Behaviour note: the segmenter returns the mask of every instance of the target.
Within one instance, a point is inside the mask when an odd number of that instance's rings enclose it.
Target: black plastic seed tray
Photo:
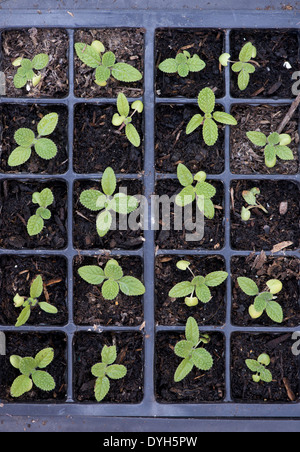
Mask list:
[[[77,106],[83,104],[98,106],[116,104],[116,98],[79,98],[74,95],[74,34],[77,29],[121,28],[144,28],[144,93],[141,99],[144,103],[144,162],[143,171],[137,174],[118,174],[118,180],[137,180],[142,183],[145,196],[150,199],[160,181],[176,179],[176,174],[156,172],[155,151],[155,112],[160,105],[197,105],[196,98],[173,97],[167,98],[158,96],[155,89],[156,65],[156,52],[155,45],[157,31],[166,29],[193,30],[213,29],[224,33],[224,51],[231,53],[231,33],[236,29],[257,29],[266,30],[289,29],[299,33],[300,16],[298,10],[264,11],[251,11],[243,10],[231,11],[189,10],[183,11],[127,10],[113,11],[87,10],[26,10],[18,13],[18,21],[12,11],[3,9],[0,13],[0,26],[2,33],[7,30],[19,28],[60,28],[66,31],[68,38],[68,65],[69,94],[62,98],[13,98],[2,96],[0,100],[1,105],[12,104],[22,105],[61,106],[67,109],[68,170],[63,174],[48,175],[0,173],[0,183],[7,181],[25,181],[32,184],[56,180],[66,184],[67,198],[67,244],[59,249],[0,249],[0,260],[4,256],[58,256],[67,260],[67,321],[62,326],[25,326],[17,329],[12,326],[0,325],[0,331],[7,335],[25,333],[43,333],[49,336],[57,334],[66,341],[65,357],[66,363],[66,393],[64,399],[51,402],[9,402],[2,400],[0,414],[37,417],[56,416],[144,417],[179,418],[248,418],[280,418],[300,420],[300,409],[299,400],[287,403],[244,403],[235,400],[232,395],[232,339],[235,333],[278,335],[291,334],[300,329],[300,325],[289,327],[237,326],[232,323],[232,279],[227,281],[225,322],[221,325],[200,325],[200,331],[220,334],[223,340],[224,382],[223,396],[216,402],[194,403],[168,403],[158,402],[156,396],[156,339],[158,334],[184,332],[184,326],[169,326],[157,324],[155,314],[155,261],[162,256],[219,256],[224,259],[226,271],[231,274],[231,261],[234,256],[248,256],[253,250],[238,250],[233,248],[231,242],[231,187],[233,182],[239,180],[260,181],[287,181],[300,188],[300,174],[285,175],[275,174],[232,174],[230,164],[230,128],[225,127],[224,156],[224,168],[220,174],[208,174],[208,179],[221,182],[224,194],[223,199],[224,217],[223,221],[224,245],[217,249],[157,249],[155,231],[144,231],[144,240],[142,246],[133,250],[122,250],[76,249],[73,242],[74,228],[74,211],[73,207],[74,185],[77,181],[100,180],[102,173],[79,174],[74,171],[73,162],[74,128],[74,113]],[[134,256],[142,259],[146,292],[143,302],[143,325],[125,326],[80,325],[75,323],[73,297],[74,288],[73,261],[79,254],[84,257],[106,255],[108,250],[112,256]],[[82,333],[100,336],[110,333],[134,333],[142,337],[142,396],[138,403],[88,403],[77,401],[74,392],[76,375],[75,370],[74,337]],[[216,100],[229,113],[234,105],[290,105],[294,99],[272,97],[236,98],[231,95],[231,72],[229,66],[224,72],[224,95]],[[284,252],[285,256],[300,258],[299,248]],[[9,386],[11,382],[1,380],[0,385]],[[270,249],[265,255],[272,256]],[[254,253],[259,254],[260,249],[256,249]]]

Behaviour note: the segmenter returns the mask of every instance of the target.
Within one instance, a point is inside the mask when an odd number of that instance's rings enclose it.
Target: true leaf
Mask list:
[[[106,82],[110,77],[111,73],[110,69],[106,67],[101,65],[102,66],[98,66],[95,73],[95,77],[98,82]]]
[[[177,206],[183,207],[188,205],[192,203],[195,199],[195,192],[194,188],[190,185],[185,187],[184,187],[176,197],[175,200]]]
[[[185,340],[180,340],[182,341],[177,342],[174,349],[174,353],[179,357],[184,358],[189,358],[193,348],[193,343],[190,342]]]
[[[120,379],[125,377],[127,373],[127,370],[125,366],[116,364],[114,364],[107,367],[106,372],[107,376],[111,378],[112,379]]]
[[[269,144],[274,145],[275,145],[279,144],[280,140],[280,136],[277,132],[273,132],[275,133],[270,134],[267,140]]]
[[[181,185],[185,187],[192,184],[194,179],[192,174],[188,168],[184,165],[180,163],[177,168],[177,176],[179,181]]]
[[[192,351],[192,361],[195,366],[199,369],[205,371],[207,371],[211,369],[213,365],[213,359],[210,353],[206,350],[202,348],[200,348]]]
[[[35,150],[38,155],[42,158],[46,160],[49,160],[55,157],[57,153],[57,147],[55,143],[51,140],[47,138],[40,138],[35,144]]]
[[[101,192],[97,190],[89,189],[91,190],[86,190],[81,193],[80,197],[80,201],[83,206],[92,211],[98,211],[104,208],[107,197]]]
[[[178,382],[184,379],[191,371],[194,365],[192,361],[189,359],[185,358],[179,365],[176,370],[174,377],[174,381],[177,382]]]
[[[102,401],[108,393],[110,388],[110,384],[109,379],[105,376],[101,378],[99,378],[97,379],[95,385],[94,391],[95,393],[95,397],[98,402]]]
[[[117,80],[125,82],[134,82],[138,81],[142,79],[142,75],[137,69],[130,65],[126,63],[117,63],[113,66],[112,70],[112,74]]]
[[[54,390],[55,386],[55,382],[52,376],[47,372],[39,370],[32,372],[32,378],[33,382],[36,386],[44,391],[50,391]]]
[[[267,138],[265,134],[261,132],[251,131],[250,131],[246,133],[246,134],[250,141],[257,146],[265,146],[267,142]]]
[[[19,375],[14,381],[11,388],[10,392],[12,397],[19,397],[25,393],[30,391],[31,390],[33,385],[32,381],[29,377],[24,375]]]
[[[46,136],[52,134],[55,129],[57,125],[58,121],[58,114],[56,113],[51,113],[46,115],[42,118],[42,119],[38,124],[37,129],[40,136]]]
[[[22,358],[20,362],[20,371],[23,375],[30,376],[33,371],[36,367],[36,363],[34,358],[30,357],[24,357],[26,358]]]
[[[209,146],[213,146],[216,142],[218,139],[218,127],[214,120],[211,118],[207,118],[204,120],[203,129],[203,136],[205,143]]]
[[[214,112],[213,115],[214,120],[215,120],[223,124],[232,125],[237,125],[237,122],[235,118],[231,115],[225,112],[221,112],[217,111],[219,112]]]
[[[115,192],[116,186],[116,179],[115,174],[112,168],[109,167],[104,171],[101,183],[103,191],[107,196],[111,196]]]
[[[134,211],[138,208],[139,202],[137,198],[133,196],[128,196],[123,193],[119,193],[114,196],[113,202],[111,204],[111,208],[116,212],[122,214],[128,214]]]
[[[76,53],[80,60],[88,66],[92,68],[97,68],[101,63],[101,58],[99,53],[91,46],[84,43],[76,43],[75,46]]]
[[[97,217],[96,224],[97,231],[99,236],[102,237],[104,237],[110,229],[110,228],[112,224],[112,216],[110,212],[106,210],[102,211]]]
[[[125,295],[130,296],[140,296],[144,294],[145,292],[145,287],[137,278],[130,276],[126,276],[117,282],[119,282],[120,289]]]
[[[31,146],[32,145],[35,138],[34,132],[27,128],[21,128],[17,130],[14,135],[14,138],[18,145],[26,148]]]
[[[294,160],[294,158],[292,150],[286,146],[281,145],[277,145],[275,149],[278,157],[283,160]]]
[[[111,278],[115,280],[118,280],[122,278],[123,277],[123,273],[122,268],[118,265],[111,264],[105,266],[104,273],[107,278]]]
[[[116,60],[116,58],[113,52],[109,51],[105,53],[104,53],[102,57],[102,62],[103,66],[108,67],[110,67],[114,65]]]
[[[203,88],[205,89],[201,90],[198,96],[198,104],[200,108],[204,113],[209,114],[213,112],[215,107],[215,96],[213,92],[210,88]]]
[[[240,90],[243,91],[246,89],[249,83],[250,77],[249,73],[243,70],[242,69],[238,76],[238,85]]]
[[[189,70],[192,72],[198,72],[204,69],[206,65],[204,61],[200,59],[200,57],[196,54],[192,56],[194,57],[189,58],[188,61]]]
[[[98,266],[92,265],[87,266],[79,267],[78,272],[82,279],[83,279],[90,284],[95,285],[99,285],[103,283],[103,282],[106,278],[104,274],[104,271]]]
[[[250,296],[256,296],[259,292],[258,286],[257,285],[254,281],[249,278],[245,277],[239,277],[238,279],[238,283],[243,292]]]
[[[31,148],[25,148],[20,146],[13,150],[9,157],[8,161],[8,165],[12,167],[18,166],[21,165],[27,161],[28,161],[31,155]]]
[[[50,348],[46,348],[37,353],[35,357],[36,367],[38,367],[41,369],[46,367],[53,361],[54,357],[54,352],[53,348],[49,347]]]
[[[199,300],[203,303],[207,303],[211,300],[212,296],[210,290],[205,284],[202,284],[196,287],[196,295]]]
[[[16,355],[12,355],[11,357],[10,355],[10,362],[13,367],[17,369],[21,368],[20,367],[20,363],[22,358],[20,356]]]
[[[36,215],[40,216],[45,220],[47,220],[51,218],[51,211],[48,209],[43,207],[39,207],[36,212]]]
[[[116,348],[115,346],[108,346],[104,345],[101,352],[101,357],[104,364],[110,365],[114,363],[117,357]]]
[[[175,59],[171,58],[165,60],[159,65],[159,69],[163,72],[171,74],[177,72],[177,64]]]
[[[93,375],[93,376],[102,378],[103,376],[104,378],[107,366],[105,363],[98,363],[91,367],[91,372]]]
[[[272,381],[273,378],[271,372],[267,369],[265,369],[262,365],[262,368],[260,370],[260,376],[261,380],[267,383],[273,382]]]
[[[216,190],[214,186],[209,183],[205,182],[200,182],[196,185],[195,190],[197,195],[199,196],[203,196],[210,199],[216,195]]]
[[[247,359],[246,362],[247,367],[253,372],[257,372],[261,369],[261,365],[255,360],[251,359]]]
[[[205,284],[210,287],[214,287],[218,286],[224,282],[227,278],[228,277],[228,273],[223,271],[216,271],[208,274],[205,278]]]
[[[283,321],[283,312],[281,307],[278,303],[274,301],[270,301],[267,305],[266,310],[267,314],[274,322],[278,323],[282,323]]]
[[[187,342],[188,341],[192,342],[195,347],[199,342],[199,339],[200,335],[198,325],[196,321],[193,317],[189,317],[186,323],[185,334]]]
[[[169,293],[169,297],[174,298],[180,298],[185,297],[189,295],[193,292],[193,285],[188,281],[184,281],[182,282],[177,284],[171,289]]]
[[[54,201],[54,197],[52,191],[48,188],[46,188],[42,190],[39,195],[40,195],[40,206],[43,207],[47,207],[51,205]]]
[[[43,281],[41,275],[38,275],[34,280],[31,285],[30,290],[30,297],[33,298],[38,298],[42,295],[43,291]]]
[[[188,76],[189,72],[189,67],[187,63],[183,63],[185,64],[179,64],[178,67],[178,72],[179,76],[184,78]]]
[[[112,280],[106,280],[103,285],[102,288],[102,293],[103,297],[107,300],[111,300],[115,299],[118,295],[120,290],[119,285],[116,281]]]
[[[22,309],[20,316],[19,314],[19,316],[15,325],[17,327],[19,327],[25,324],[29,318],[31,313],[31,310],[30,305],[29,305]]]
[[[251,60],[253,51],[253,45],[251,42],[247,42],[242,48],[239,55],[239,60],[242,62],[247,62]]]
[[[42,230],[44,226],[44,221],[41,217],[37,215],[34,215],[30,217],[27,224],[27,231],[30,236],[38,235]]]
[[[40,53],[33,58],[32,63],[33,68],[37,70],[41,70],[45,68],[48,65],[49,61],[49,57],[48,55],[44,53]]]
[[[42,310],[47,313],[52,314],[57,314],[58,311],[56,307],[46,302],[39,302],[39,305]]]
[[[198,128],[202,123],[204,119],[200,114],[195,114],[197,115],[194,115],[188,124],[186,130],[186,134],[188,135],[190,134]]]
[[[139,134],[137,130],[133,124],[127,124],[125,130],[126,136],[132,145],[136,147],[139,147],[141,143],[141,140]]]
[[[27,77],[25,76],[23,76],[17,73],[14,77],[14,84],[15,88],[19,89],[23,88],[26,85],[27,81]]]

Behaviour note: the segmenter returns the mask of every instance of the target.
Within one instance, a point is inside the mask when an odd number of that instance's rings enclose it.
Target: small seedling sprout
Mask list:
[[[264,353],[259,356],[257,360],[249,359],[246,360],[246,364],[249,369],[250,370],[255,373],[252,377],[254,382],[257,383],[261,381],[268,383],[272,382],[272,377],[273,379],[271,372],[265,367],[268,367],[271,362],[270,356],[265,353]]]
[[[200,275],[196,276],[190,267],[190,262],[183,260],[177,263],[177,268],[184,271],[188,269],[193,277],[192,281],[184,281],[175,285],[168,294],[172,298],[180,298],[185,297],[185,304],[190,307],[198,305],[199,301],[205,304],[209,302],[212,298],[210,287],[216,287],[222,284],[226,279],[228,277],[228,273],[223,271],[217,271],[209,273],[205,277]]]
[[[40,71],[48,65],[49,61],[49,55],[42,53],[35,56],[32,60],[25,58],[20,57],[16,59],[12,63],[14,67],[18,67],[17,73],[14,77],[14,84],[15,88],[20,89],[26,85],[31,82],[33,87],[35,87],[40,83],[41,79],[41,73],[35,74],[34,70]],[[30,90],[30,85],[28,85],[27,89]]]
[[[119,133],[125,127],[125,133],[127,138],[133,146],[138,147],[140,146],[141,140],[138,132],[136,128],[132,123],[133,116],[137,113],[142,113],[144,106],[142,102],[138,100],[132,103],[131,108],[133,110],[130,116],[130,106],[128,101],[126,97],[123,93],[119,93],[117,100],[117,107],[118,113],[115,113],[112,119],[112,124],[117,127],[119,127]]]
[[[80,60],[89,67],[95,69],[95,83],[99,86],[104,87],[112,75],[117,80],[123,82],[135,82],[142,79],[142,74],[134,67],[126,63],[120,62],[121,63],[116,62],[116,57],[114,53],[110,51],[105,52],[105,47],[100,41],[96,40],[90,45],[83,43],[75,43],[75,49],[76,53]]]
[[[82,279],[83,279],[90,284],[95,285],[102,285],[102,295],[105,300],[114,300],[118,295],[120,291],[128,296],[142,296],[145,292],[145,287],[137,278],[130,276],[125,276],[121,267],[115,259],[111,259],[106,263],[104,270],[99,266],[95,265],[84,266],[79,268],[78,272]]]
[[[195,365],[199,370],[206,371],[210,370],[213,366],[213,359],[210,353],[202,347],[198,347],[202,343],[207,345],[210,341],[209,335],[206,334],[200,335],[199,329],[196,321],[193,317],[189,317],[186,323],[185,334],[186,339],[180,341],[175,345],[174,352],[177,356],[183,359],[177,368],[174,377],[174,382],[179,382],[185,378],[192,370]]]
[[[196,130],[199,126],[203,125],[203,138],[205,142],[208,146],[213,146],[217,142],[219,133],[218,132],[218,127],[217,123],[225,124],[230,125],[237,125],[236,119],[231,115],[225,112],[219,111],[215,111],[215,95],[211,88],[205,88],[201,90],[198,96],[198,105],[200,109],[204,114],[204,116],[200,114],[194,115],[188,124],[186,130],[186,134],[190,134]]]
[[[44,312],[51,314],[57,314],[58,311],[57,308],[49,303],[37,300],[42,296],[43,290],[43,281],[41,275],[38,275],[34,280],[31,285],[30,290],[30,296],[28,297],[20,296],[18,293],[14,298],[14,306],[17,308],[22,308],[21,314],[19,316],[15,325],[17,327],[24,325],[28,320],[30,316],[31,311],[34,307],[38,305]]]
[[[280,158],[281,160],[288,161],[294,160],[293,152],[288,146],[292,140],[289,134],[280,134],[276,132],[272,133],[268,136],[261,132],[255,131],[251,131],[246,134],[248,138],[254,145],[259,146],[264,148],[265,165],[269,168],[273,168],[277,162],[277,158]]]
[[[239,277],[238,282],[239,286],[243,292],[247,295],[255,297],[254,303],[249,307],[249,313],[252,319],[256,319],[261,317],[265,311],[270,319],[277,323],[283,323],[283,312],[281,306],[274,300],[278,297],[274,296],[281,291],[283,287],[281,281],[274,279],[270,280],[266,283],[268,290],[260,293],[257,285],[252,279],[245,277]]]
[[[243,221],[247,221],[250,220],[251,214],[251,209],[256,208],[260,208],[263,212],[268,213],[268,212],[257,200],[257,196],[261,195],[260,194],[260,189],[256,187],[254,187],[250,190],[244,190],[242,193],[243,199],[247,202],[248,206],[247,207],[243,206],[242,209],[241,213],[241,217]]]
[[[160,63],[159,68],[162,72],[169,74],[174,74],[178,73],[179,77],[187,77],[190,72],[199,72],[204,69],[206,65],[204,61],[196,54],[192,56],[188,51],[184,50],[184,51],[177,54],[176,58],[169,58]]]
[[[39,234],[42,230],[44,226],[44,220],[49,220],[52,215],[48,208],[54,201],[54,197],[52,192],[48,187],[40,192],[35,192],[32,197],[32,202],[39,205],[39,207],[36,211],[36,214],[30,217],[27,223],[27,231],[30,236],[34,236]]]
[[[251,42],[247,42],[242,48],[239,54],[239,61],[230,61],[231,55],[227,53],[223,53],[219,58],[220,64],[225,67],[228,66],[228,63],[233,63],[232,68],[233,71],[239,74],[238,77],[238,86],[241,91],[244,91],[247,87],[249,83],[250,79],[250,74],[255,73],[255,68],[254,64],[258,66],[260,65],[255,61],[253,61],[253,58],[256,58],[257,50]]]
[[[31,156],[33,146],[36,152],[42,159],[49,160],[54,158],[57,153],[57,145],[50,139],[45,137],[53,133],[58,123],[58,113],[51,113],[44,116],[38,124],[37,128],[38,133],[37,137],[32,130],[27,128],[21,128],[16,131],[14,138],[19,146],[10,154],[8,161],[8,165],[12,167],[18,166],[24,164]]]
[[[22,358],[17,355],[10,356],[10,362],[12,366],[20,371],[21,375],[16,378],[12,384],[10,392],[12,397],[16,398],[21,396],[27,392],[31,391],[34,384],[40,389],[47,392],[52,391],[55,387],[55,382],[52,376],[47,372],[39,369],[44,369],[54,360],[54,350],[51,348],[45,348],[36,354],[35,358],[27,357]]]
[[[98,402],[102,401],[106,396],[110,389],[110,383],[109,378],[114,380],[123,378],[127,375],[127,370],[124,365],[114,364],[117,358],[116,346],[109,346],[109,347],[105,345],[102,349],[101,356],[101,362],[97,363],[92,367],[91,371],[93,375],[97,378],[95,383],[94,390],[95,397]]]

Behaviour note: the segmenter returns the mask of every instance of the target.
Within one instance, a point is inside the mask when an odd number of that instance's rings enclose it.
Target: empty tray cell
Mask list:
[[[68,168],[68,131],[67,127],[68,121],[68,111],[66,107],[57,105],[17,104],[2,104],[0,107],[1,117],[1,143],[2,147],[1,160],[1,172],[6,173],[21,173],[58,174],[62,174],[66,172]],[[8,160],[12,152],[19,146],[14,137],[17,130],[23,128],[31,129],[37,139],[39,134],[37,126],[43,117],[52,113],[58,114],[58,122],[53,132],[49,135],[42,137],[51,140],[55,143],[57,150],[57,155],[49,160],[40,157],[36,152],[34,146],[31,147],[32,152],[30,158],[23,164],[16,166],[12,166],[8,165]]]
[[[43,291],[40,297],[38,297],[38,302],[46,302],[50,304],[59,311],[55,314],[50,314],[41,309],[39,305],[32,307],[28,321],[26,321],[26,325],[65,325],[68,319],[67,300],[67,262],[64,257],[52,256],[45,257],[39,256],[20,256],[4,255],[0,257],[0,301],[1,305],[0,316],[0,323],[3,325],[15,325],[23,307],[18,308],[14,306],[14,297],[18,294],[22,297],[29,298],[31,285],[36,278],[40,275],[43,281]]]
[[[274,249],[276,251],[277,245],[283,244],[283,249],[295,249],[299,248],[300,233],[299,232],[299,189],[296,183],[287,181],[259,180],[247,180],[233,181],[231,185],[231,193],[233,201],[231,205],[231,242],[234,249],[257,251]],[[243,192],[252,190],[252,188],[259,188],[260,194],[256,197],[259,207],[255,207],[250,210],[251,216],[248,221],[243,221],[241,218],[242,207],[248,208],[249,204],[243,199]],[[263,212],[261,206],[268,212]]]
[[[143,336],[141,333],[129,332],[107,332],[99,334],[88,332],[75,333],[73,345],[74,349],[74,399],[80,402],[93,402],[97,404],[95,397],[94,390],[96,379],[91,372],[91,368],[97,363],[102,362],[102,358],[101,353],[104,346],[110,347],[115,345],[117,357],[114,364],[122,365],[126,367],[127,373],[122,379],[109,379],[110,383],[110,389],[108,393],[101,403],[134,404],[140,403],[143,398]]]
[[[46,249],[58,250],[67,247],[67,231],[66,227],[67,215],[67,183],[53,179],[47,181],[38,181],[30,182],[23,180],[2,180],[0,186],[0,204],[2,213],[0,223],[0,247],[10,249]],[[51,212],[51,218],[44,221],[44,226],[42,230],[38,235],[30,236],[27,230],[27,224],[30,217],[36,214],[39,205],[32,202],[32,197],[34,193],[39,192],[47,188],[51,190],[54,198],[53,203],[48,207]]]
[[[74,135],[74,169],[76,173],[94,173],[103,172],[109,165],[117,173],[137,173],[143,170],[144,155],[143,130],[143,124],[142,115],[136,113],[132,120],[132,124],[136,127],[141,139],[141,145],[137,147],[130,143],[125,134],[125,128],[116,127],[112,123],[112,119],[117,110],[117,106],[107,105],[98,106],[82,104],[76,106],[75,112]]]
[[[184,333],[174,332],[161,332],[156,334],[156,361],[155,390],[156,400],[161,403],[189,403],[194,404],[206,402],[221,402],[225,396],[225,347],[223,334],[219,333],[209,333],[210,342],[203,347],[210,353],[213,359],[213,367],[208,371],[199,370],[194,366],[190,373],[181,381],[177,382],[174,381],[174,375],[177,368],[184,359],[175,355],[174,348],[178,342],[185,339]]]
[[[104,28],[106,29],[76,30],[74,36],[74,43],[83,43],[91,45],[93,41],[98,41],[102,42],[106,52],[113,52],[116,58],[116,63],[126,63],[136,68],[139,72],[143,74],[144,68],[144,30],[141,28]],[[126,82],[120,81],[110,75],[106,86],[100,86],[95,83],[95,69],[88,66],[81,61],[75,53],[75,78],[74,91],[76,96],[82,98],[98,98],[102,97],[111,98],[116,98],[119,92],[123,92],[128,97],[138,97],[142,96],[144,91],[143,84],[143,79],[135,82]]]
[[[295,82],[292,78],[293,74],[300,69],[299,49],[298,36],[297,31],[285,30],[242,30],[234,30],[230,32],[231,61],[238,61],[240,50],[246,42],[250,42],[257,48],[257,56],[250,61],[255,61],[255,72],[250,74],[250,81],[247,88],[243,91],[239,90],[237,82],[237,74],[230,69],[231,77],[231,93],[233,97],[264,98],[293,98],[295,94],[292,92]]]
[[[181,213],[176,205],[176,216],[175,214],[174,201],[176,196],[183,188],[177,180],[158,180],[156,187],[156,206],[159,201],[159,222],[155,225],[156,229],[156,245],[162,249],[200,249],[220,250],[224,245],[224,188],[222,183],[218,181],[206,180],[216,188],[216,195],[212,200],[215,207],[215,214],[213,219],[204,219],[204,234],[202,239],[197,239],[203,233],[202,216],[195,203],[192,204],[192,211],[183,209]],[[192,224],[187,227],[184,226],[186,223],[184,216],[189,216],[189,222],[192,218]],[[192,237],[192,234],[198,232],[198,236]]]
[[[0,356],[0,396],[2,400],[12,403],[20,402],[35,403],[54,403],[66,401],[67,381],[67,363],[66,359],[67,343],[67,339],[65,334],[60,332],[51,331],[46,333],[42,332],[5,332],[6,346],[6,356]],[[44,371],[50,374],[54,380],[55,384],[54,390],[49,391],[41,390],[34,383],[31,390],[18,397],[12,397],[10,393],[11,386],[16,378],[21,375],[20,370],[12,366],[10,362],[10,356],[16,355],[22,358],[28,357],[35,358],[38,352],[51,347],[54,351],[54,357],[51,363],[44,368],[37,368],[36,370]]]
[[[6,77],[6,95],[10,97],[53,98],[63,98],[67,96],[69,91],[68,70],[69,61],[68,60],[68,35],[65,30],[52,28],[53,29],[31,28],[32,29],[9,30],[2,32],[2,53],[3,59],[1,67]],[[49,55],[49,62],[45,69],[40,70],[33,70],[37,76],[40,72],[42,76],[40,83],[34,88],[30,82],[30,91],[25,87],[17,89],[14,85],[14,77],[17,72],[17,68],[12,63],[18,58],[25,58],[31,60],[37,55],[42,53]]]
[[[232,288],[232,321],[234,325],[245,327],[266,326],[273,328],[277,326],[290,327],[294,327],[299,326],[300,322],[299,291],[300,267],[300,263],[299,259],[292,257],[270,257],[263,252],[256,256],[252,254],[248,257],[240,257],[234,256],[231,260]],[[237,279],[240,277],[246,277],[252,279],[257,285],[260,292],[270,292],[266,283],[270,280],[275,279],[279,280],[283,286],[281,291],[274,296],[274,301],[278,303],[281,307],[283,312],[283,323],[276,323],[270,319],[266,311],[259,319],[252,319],[249,314],[249,307],[254,303],[255,297],[247,295],[240,289]]]
[[[289,403],[298,401],[299,395],[298,357],[293,354],[293,347],[295,342],[292,338],[292,333],[276,334],[234,333],[231,339],[231,385],[232,397],[234,401],[248,403]],[[262,381],[254,382],[252,377],[256,374],[247,367],[245,361],[249,359],[257,361],[261,354],[267,354],[270,359],[270,364],[264,367],[272,374],[272,380],[269,384]]]
[[[74,305],[74,316],[76,324],[85,325],[117,326],[138,326],[142,324],[143,320],[143,296],[127,296],[120,290],[117,296],[112,300],[105,299],[102,294],[103,282],[99,284],[90,284],[80,277],[78,270],[83,267],[88,266],[98,266],[104,270],[106,264],[113,258],[108,258],[104,256],[96,257],[75,257],[73,269],[74,287],[73,299]],[[129,257],[114,257],[121,267],[123,272],[123,276],[129,276],[137,278],[141,283],[143,280],[143,264],[141,258],[133,256]]]
[[[268,168],[265,163],[264,150],[266,146],[257,146],[250,141],[246,134],[251,131],[260,132],[264,134],[267,138],[278,129],[289,110],[289,106],[285,105],[234,105],[231,110],[231,114],[238,120],[238,127],[230,127],[231,166],[232,173],[237,174],[253,174],[257,173],[266,174],[297,174],[299,167],[299,115],[297,110],[281,133],[289,134],[292,140],[288,147],[293,151],[294,160],[281,160],[278,156],[276,164],[273,168]]]
[[[214,255],[202,257],[196,256],[171,256],[166,255],[157,257],[156,262],[155,306],[156,312],[156,320],[159,325],[185,325],[189,316],[193,316],[199,325],[222,325],[225,323],[226,311],[226,281],[218,286],[210,288],[212,297],[210,301],[204,303],[200,301],[196,306],[190,307],[185,304],[185,297],[180,297],[175,300],[169,297],[169,292],[175,285],[184,281],[192,281],[194,277],[201,276],[205,277],[212,272],[221,271],[225,272],[225,262],[223,257]],[[181,259],[190,262],[190,269],[193,273],[193,276],[188,269],[185,271],[179,270],[176,265]]]
[[[192,98],[197,97],[200,90],[206,87],[213,89],[218,98],[225,96],[225,82],[224,73],[220,72],[218,58],[224,51],[224,42],[225,34],[222,30],[200,29],[183,29],[170,28],[166,29],[156,30],[156,95],[163,97],[183,97]],[[178,53],[188,52],[192,58],[196,53],[207,66],[199,72],[190,72],[187,77],[180,77],[177,73],[168,74],[161,71],[158,67],[163,61],[170,58],[175,59]]]
[[[92,189],[101,191],[101,181],[87,181],[77,180],[74,184],[74,212],[73,235],[74,247],[78,249],[121,249],[132,250],[141,248],[144,240],[140,222],[138,211],[135,211],[128,215],[115,215],[115,228],[110,230],[102,239],[97,233],[96,222],[99,212],[89,210],[80,203],[80,196],[83,191]],[[136,180],[123,180],[118,182],[114,194],[127,190],[127,196],[138,196],[143,195],[143,187],[141,182]]]
[[[194,174],[201,170],[211,174],[221,174],[224,170],[224,150],[225,146],[224,141],[224,134],[225,127],[220,124],[218,128],[219,132],[218,139],[214,146],[207,146],[203,139],[202,130],[202,126],[192,133],[188,135],[186,133],[186,127],[194,115],[201,113],[198,106],[190,105],[176,105],[156,105],[156,112],[155,149],[156,167],[157,171],[165,173],[176,173],[178,163],[184,163]],[[218,111],[224,110],[220,107]]]

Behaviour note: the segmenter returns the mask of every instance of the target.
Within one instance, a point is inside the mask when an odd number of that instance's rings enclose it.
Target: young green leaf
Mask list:
[[[186,323],[185,333],[186,339],[186,340],[191,342],[194,345],[192,346],[196,346],[199,342],[200,335],[198,325],[196,321],[193,317],[189,317]]]
[[[194,180],[192,173],[189,170],[186,166],[180,163],[177,168],[177,176],[180,183],[183,187],[186,187],[192,184]]]
[[[14,381],[11,387],[10,393],[12,397],[16,398],[21,396],[25,393],[30,391],[31,390],[33,385],[32,381],[28,376],[24,375],[19,375]]]
[[[57,113],[52,113],[45,115],[38,124],[37,129],[40,136],[46,136],[52,134],[57,126],[58,122],[58,118],[59,118]]]
[[[43,291],[43,281],[41,275],[40,275],[36,277],[32,283],[30,289],[30,297],[33,298],[38,298],[42,295]]]
[[[138,81],[142,79],[142,75],[139,70],[138,70],[132,66],[126,63],[116,63],[112,68],[112,74],[114,78],[120,81],[125,82],[134,82]]]
[[[35,138],[34,132],[27,128],[21,128],[17,130],[14,135],[14,138],[18,145],[23,147],[26,148],[31,146],[32,145]]]
[[[176,382],[180,382],[181,381],[190,373],[193,368],[194,365],[191,359],[185,358],[179,365],[176,370],[174,377],[174,381]]]
[[[258,294],[259,292],[258,286],[257,285],[254,281],[249,278],[245,277],[239,277],[238,279],[238,283],[240,287],[244,293],[250,296],[254,296]]]
[[[30,236],[34,236],[39,234],[42,230],[44,226],[44,221],[40,216],[34,215],[30,217],[27,224],[27,231]]]
[[[83,279],[90,284],[95,285],[99,285],[103,283],[106,278],[104,274],[104,272],[99,266],[91,265],[87,265],[89,266],[84,266],[78,269],[78,272],[82,279]]]
[[[51,140],[47,138],[40,138],[42,139],[38,139],[34,146],[35,148],[36,153],[42,158],[46,160],[49,160],[54,158],[57,154],[58,150],[56,144]]]
[[[27,161],[28,161],[31,156],[31,148],[26,148],[20,146],[13,150],[13,151],[10,155],[8,161],[8,165],[12,167],[15,167],[23,164]]]
[[[127,124],[125,130],[126,136],[130,142],[130,143],[134,145],[132,146],[139,147],[141,143],[141,140],[139,134],[137,130],[133,124]]]
[[[32,63],[33,68],[37,70],[41,70],[45,68],[48,65],[49,61],[49,57],[48,55],[44,53],[40,53],[33,58]]]
[[[182,282],[177,284],[170,290],[169,295],[170,298],[180,298],[185,297],[189,295],[193,292],[193,285],[188,281],[184,281]]]
[[[199,107],[205,114],[209,114],[213,112],[215,107],[215,96],[213,92],[210,88],[205,88],[199,93],[198,98],[198,103]]]
[[[145,287],[137,278],[130,276],[124,276],[119,282],[120,289],[125,295],[130,296],[140,296],[144,294],[145,292]]]
[[[32,372],[32,379],[34,384],[40,389],[47,392],[54,390],[56,385],[54,380],[52,376],[47,372],[39,370]]]
[[[205,278],[205,284],[210,287],[215,287],[221,285],[227,278],[228,277],[228,273],[223,271],[214,271],[216,272],[209,273]]]
[[[77,55],[83,63],[92,68],[97,68],[101,63],[101,58],[100,53],[96,51],[94,47],[84,43],[75,43],[75,50]]]

